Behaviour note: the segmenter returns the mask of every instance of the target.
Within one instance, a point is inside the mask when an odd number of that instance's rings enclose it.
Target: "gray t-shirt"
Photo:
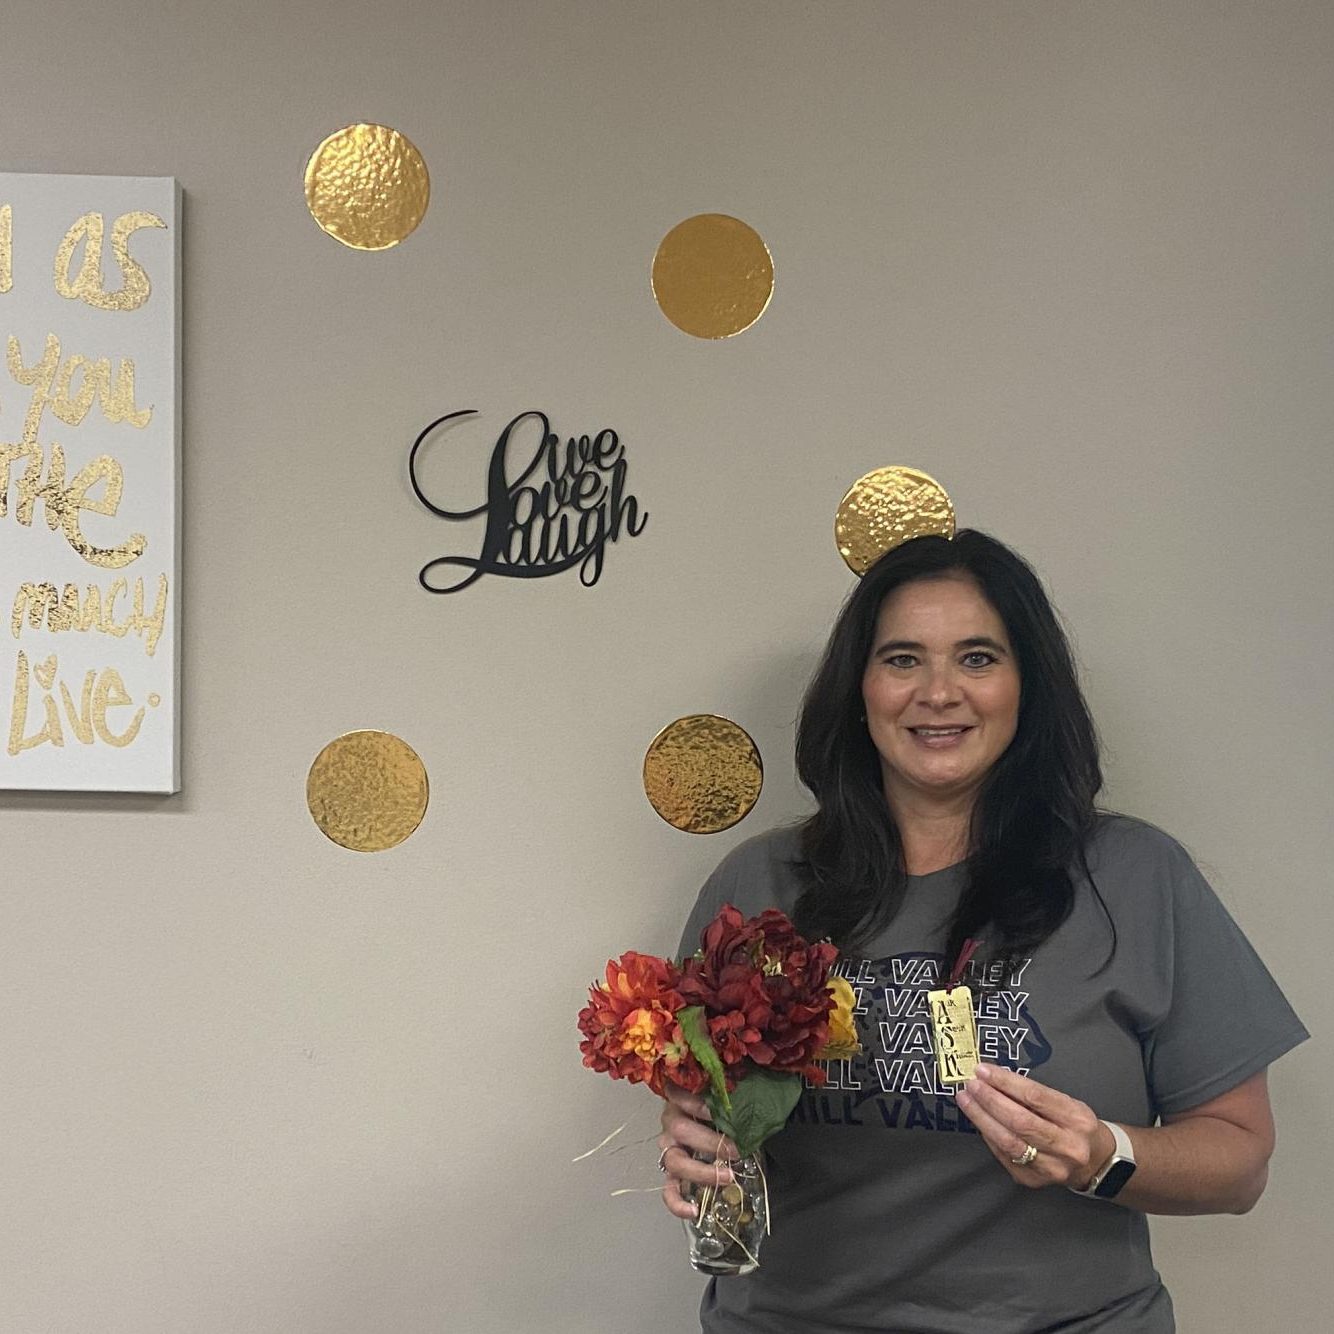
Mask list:
[[[1152,1262],[1145,1214],[1057,1189],[1025,1190],[1000,1168],[947,1089],[936,1085],[924,994],[941,981],[946,925],[963,884],[962,866],[911,879],[904,907],[868,950],[838,963],[857,991],[861,1056],[832,1066],[826,1088],[805,1091],[787,1126],[765,1145],[773,1224],[755,1273],[710,1281],[700,1310],[707,1334],[1028,1334],[1055,1330],[1159,1334],[1174,1329],[1171,1303]],[[995,964],[970,965],[982,1058],[1026,1073],[1089,1104],[1103,1118],[1135,1126],[1205,1103],[1259,1071],[1308,1036],[1269,973],[1183,849],[1161,831],[1133,819],[1105,817],[1087,849],[1093,876],[1117,928],[1116,955],[1100,974],[1112,941],[1107,919],[1086,883],[1078,882],[1073,914],[1043,945],[1002,975]],[[681,955],[695,951],[702,927],[729,901],[748,916],[774,906],[792,915],[801,886],[795,871],[798,835],[791,827],[762,835],[735,848],[705,884],[682,936]]]

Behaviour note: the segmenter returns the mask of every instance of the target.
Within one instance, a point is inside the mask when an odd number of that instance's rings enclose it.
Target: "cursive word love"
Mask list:
[[[477,557],[446,555],[426,563],[418,575],[422,587],[435,594],[461,591],[486,574],[528,578],[551,575],[577,566],[583,586],[595,585],[602,571],[606,544],[616,542],[623,532],[632,537],[643,532],[648,516],[626,489],[627,465],[623,446],[612,429],[561,441],[544,413],[533,410],[518,415],[503,429],[491,452],[486,470],[486,500],[471,509],[450,510],[428,499],[418,477],[418,458],[424,446],[447,423],[478,414],[471,409],[440,416],[420,433],[410,450],[409,477],[418,500],[430,512],[448,520],[463,521],[485,515],[485,530]],[[522,435],[530,436],[528,462],[512,477],[509,468],[510,445],[523,448]],[[446,585],[440,581],[461,572],[462,577]]]

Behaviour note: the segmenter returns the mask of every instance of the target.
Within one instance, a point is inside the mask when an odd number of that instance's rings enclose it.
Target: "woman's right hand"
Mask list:
[[[678,1218],[693,1219],[697,1214],[697,1206],[683,1195],[682,1189],[684,1182],[697,1186],[726,1184],[734,1178],[726,1162],[738,1156],[735,1146],[713,1126],[707,1105],[702,1097],[688,1093],[669,1083],[665,1087],[665,1100],[662,1112],[662,1133],[657,1141],[662,1152],[660,1163],[667,1177],[662,1192],[666,1209]],[[708,1161],[695,1158],[693,1150],[703,1151],[708,1157]]]

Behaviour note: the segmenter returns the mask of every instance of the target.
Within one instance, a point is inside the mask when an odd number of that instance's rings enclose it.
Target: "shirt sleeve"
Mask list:
[[[1185,850],[1166,839],[1164,874],[1170,891],[1170,919],[1162,924],[1170,934],[1170,1001],[1166,1014],[1144,1038],[1145,1066],[1156,1112],[1161,1115],[1189,1110],[1231,1090],[1310,1036],[1259,957]]]

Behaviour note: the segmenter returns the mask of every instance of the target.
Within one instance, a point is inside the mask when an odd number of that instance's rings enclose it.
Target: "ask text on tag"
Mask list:
[[[941,1083],[955,1085],[966,1083],[973,1075],[979,1056],[971,990],[965,984],[948,989],[929,991],[928,997],[939,1078]]]

